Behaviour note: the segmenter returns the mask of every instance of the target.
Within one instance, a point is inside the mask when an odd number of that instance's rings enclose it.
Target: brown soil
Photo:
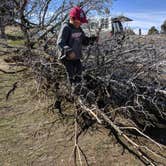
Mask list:
[[[73,134],[73,130],[67,126],[74,121],[69,119],[68,121],[64,120],[57,115],[47,111],[49,100],[45,100],[35,97],[35,85],[32,79],[29,78],[26,82],[18,87],[13,95],[9,97],[9,101],[7,102],[5,101],[5,97],[7,93],[11,88],[13,83],[23,78],[23,75],[17,74],[13,75],[9,75],[0,73],[0,144],[0,165],[7,166],[19,166],[27,165],[46,166],[44,165],[53,166],[57,165],[60,166],[65,166],[72,165],[72,162],[68,162],[70,157],[73,149],[74,144],[74,140],[70,139]],[[87,156],[90,165],[99,166],[128,166],[135,165],[139,166],[144,165],[126,150],[123,154],[123,149],[121,145],[117,144],[113,136],[108,136],[108,130],[100,128],[100,132],[91,130],[83,136],[80,137],[79,143],[84,152]],[[3,57],[0,57],[0,68],[4,70],[8,70],[9,68],[7,64],[3,61]],[[59,119],[55,124],[50,122],[56,121],[54,120]]]

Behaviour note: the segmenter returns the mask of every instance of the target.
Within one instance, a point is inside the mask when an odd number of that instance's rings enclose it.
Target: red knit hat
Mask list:
[[[84,12],[80,7],[73,7],[70,11],[69,16],[75,18],[75,19],[80,21],[82,23],[88,23],[88,21]]]

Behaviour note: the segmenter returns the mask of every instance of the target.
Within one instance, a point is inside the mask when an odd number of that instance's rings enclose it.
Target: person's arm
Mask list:
[[[68,26],[67,25],[63,25],[63,26],[60,31],[57,42],[58,48],[59,50],[62,54],[63,56],[64,52],[67,53],[67,51],[71,51],[73,49],[69,47],[71,46],[68,45],[68,41],[70,36],[70,30]]]

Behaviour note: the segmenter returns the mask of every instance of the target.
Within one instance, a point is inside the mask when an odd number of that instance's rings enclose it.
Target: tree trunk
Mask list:
[[[1,17],[0,19],[0,32],[1,32],[0,36],[1,38],[5,38],[6,37],[5,30],[5,24],[4,26],[3,21]]]

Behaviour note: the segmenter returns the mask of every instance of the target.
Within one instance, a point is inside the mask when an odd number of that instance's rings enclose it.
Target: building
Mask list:
[[[87,20],[90,22],[88,24],[83,26],[83,29],[88,33],[89,30],[91,34],[95,34],[100,28],[102,31],[103,32],[111,32],[112,34],[119,33],[123,32],[123,27],[122,23],[125,22],[131,21],[133,20],[124,16],[114,17],[113,18],[109,16],[107,17],[95,17]]]
[[[89,29],[92,33],[99,29],[102,29],[102,31],[107,31],[112,29],[112,23],[111,25],[112,20],[111,22],[111,17],[104,17],[106,18],[100,17],[96,17],[88,19],[88,24],[84,24],[82,28],[86,31],[89,31]]]

